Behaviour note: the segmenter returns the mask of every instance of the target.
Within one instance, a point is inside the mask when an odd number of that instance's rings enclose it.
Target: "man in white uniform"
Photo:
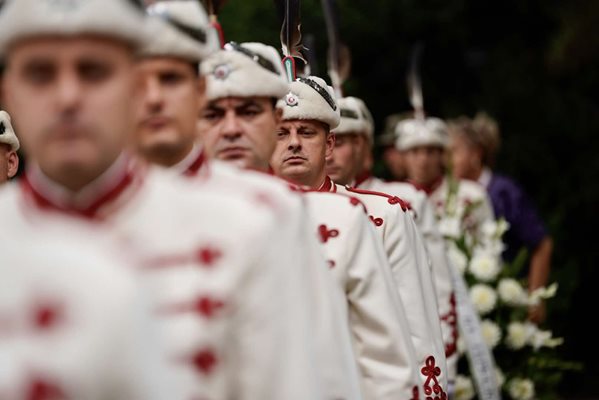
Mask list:
[[[357,391],[356,370],[353,361],[346,324],[340,312],[342,294],[336,291],[316,242],[316,237],[305,221],[306,210],[298,193],[290,192],[287,185],[274,178],[256,172],[242,171],[219,162],[207,162],[201,147],[197,142],[196,127],[200,106],[205,100],[205,76],[198,71],[199,64],[217,47],[206,37],[190,32],[211,31],[207,16],[198,2],[180,1],[156,2],[147,10],[151,17],[154,37],[160,38],[141,50],[138,66],[143,84],[140,105],[136,117],[136,147],[138,155],[149,162],[166,166],[173,175],[183,175],[191,185],[198,185],[203,188],[217,188],[233,197],[242,197],[253,203],[256,208],[275,212],[279,227],[278,240],[288,244],[286,251],[291,262],[310,282],[310,303],[306,301],[304,306],[313,320],[314,337],[318,344],[318,371],[327,382],[327,397],[352,399],[352,384]],[[275,91],[284,92],[287,86],[284,80],[272,73]]]
[[[0,184],[4,183],[16,175],[19,163],[17,152],[20,146],[17,136],[15,134],[10,121],[10,116],[4,111],[0,111]]]
[[[449,269],[447,254],[443,240],[438,230],[434,210],[424,193],[408,183],[400,182],[386,182],[370,174],[369,161],[374,131],[374,123],[370,113],[363,101],[355,97],[346,97],[338,100],[341,116],[340,125],[332,131],[335,135],[335,145],[331,157],[327,159],[327,173],[335,183],[371,191],[375,191],[397,196],[409,203],[413,211],[414,219],[423,237],[432,266],[432,271],[438,303],[448,368],[448,379],[450,384],[454,381],[457,370],[457,355],[456,348],[458,335],[455,302]]]
[[[419,233],[404,203],[399,198],[377,193],[344,188],[333,183],[325,172],[326,158],[330,156],[335,143],[334,135],[330,134],[330,128],[337,125],[332,115],[339,112],[332,89],[319,77],[298,78],[291,86],[291,90],[279,104],[283,111],[283,123],[279,126],[277,147],[272,158],[272,166],[276,174],[298,184],[322,191],[344,193],[357,197],[365,204],[376,231],[382,242],[395,279],[396,286],[406,311],[409,327],[421,373],[425,394],[432,390],[438,393],[444,392],[446,381],[445,359],[435,293],[429,269],[428,258]],[[434,363],[438,374],[432,379],[427,372]]]
[[[460,232],[464,232],[472,238],[480,237],[482,227],[485,222],[494,220],[494,213],[489,199],[484,187],[477,183],[464,180],[456,180],[446,175],[444,171],[443,157],[448,141],[446,124],[438,118],[429,117],[424,119],[413,118],[400,121],[396,127],[397,139],[396,146],[404,152],[408,174],[408,181],[426,193],[433,204],[437,217],[441,222],[439,229],[444,236],[457,237]]]
[[[386,295],[388,280],[379,269],[380,251],[359,201],[342,196],[307,192],[304,197],[309,213],[304,217],[310,225],[312,234],[319,239],[332,272],[345,295],[346,313],[354,341],[354,347],[362,377],[361,383],[367,398],[408,398],[418,391],[411,345],[405,334],[397,339],[399,332],[405,332],[405,328],[398,323],[402,310]],[[243,167],[268,172],[270,157],[275,145],[275,134],[281,111],[275,107],[276,100],[287,92],[288,88],[278,54],[273,48],[255,43],[236,45],[230,45],[202,64],[202,71],[208,80],[207,89],[208,105],[198,124],[206,151],[211,156]],[[326,212],[332,208],[336,213]]]
[[[324,398],[319,377],[310,366],[316,356],[304,301],[311,302],[307,279],[293,265],[279,240],[275,214],[214,190],[191,188],[187,183],[133,162],[124,149],[130,140],[136,74],[133,48],[146,40],[144,10],[132,0],[72,0],[68,2],[29,0],[7,1],[0,13],[0,51],[7,65],[3,77],[3,102],[19,128],[23,145],[29,157],[28,168],[20,186],[7,187],[0,195],[0,208],[16,218],[12,228],[24,231],[52,229],[65,237],[71,234],[68,228],[60,229],[61,220],[72,219],[100,227],[116,253],[123,252],[138,269],[140,278],[154,291],[154,302],[163,323],[167,357],[176,376],[175,384],[184,398],[289,399]]]

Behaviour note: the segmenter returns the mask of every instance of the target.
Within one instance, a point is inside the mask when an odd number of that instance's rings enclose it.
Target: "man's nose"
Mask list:
[[[288,150],[296,151],[300,150],[302,146],[300,138],[297,132],[291,132],[289,136]]]
[[[83,91],[82,83],[74,73],[62,73],[59,79],[57,90],[57,103],[62,111],[74,111],[80,105],[82,97],[82,89]]]
[[[226,113],[223,120],[223,124],[221,130],[221,134],[226,138],[232,140],[240,137],[243,131],[239,120],[235,113],[230,111]]]

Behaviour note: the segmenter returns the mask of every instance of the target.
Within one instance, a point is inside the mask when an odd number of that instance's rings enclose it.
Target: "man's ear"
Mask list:
[[[19,164],[19,158],[16,152],[11,150],[8,154],[8,177],[9,179],[15,176],[18,170]]]
[[[332,155],[335,144],[336,138],[334,133],[331,132],[327,133],[326,138],[325,158],[329,159]]]
[[[275,107],[273,111],[274,113],[275,120],[277,127],[282,121],[283,115],[283,111],[281,108]]]

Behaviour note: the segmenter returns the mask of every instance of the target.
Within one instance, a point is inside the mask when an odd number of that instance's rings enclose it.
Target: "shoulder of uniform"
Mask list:
[[[358,194],[360,195],[375,196],[386,199],[387,203],[394,205],[399,205],[403,211],[407,211],[412,209],[410,203],[404,200],[397,196],[393,196],[386,193],[380,192],[361,189],[354,188],[347,186],[345,188],[348,192]]]
[[[317,190],[305,190],[304,193],[322,198],[335,199],[332,201],[338,202],[340,205],[342,201],[347,201],[350,206],[356,207],[360,207],[365,212],[367,212],[367,209],[365,205],[361,200],[354,196],[348,194],[336,192],[321,192]]]

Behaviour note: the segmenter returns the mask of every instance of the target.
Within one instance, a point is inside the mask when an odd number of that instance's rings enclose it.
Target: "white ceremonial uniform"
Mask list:
[[[449,261],[444,241],[438,229],[434,208],[428,199],[425,192],[416,188],[412,184],[404,182],[387,182],[372,176],[365,179],[358,181],[356,187],[360,189],[376,191],[399,197],[409,203],[413,211],[415,221],[423,238],[432,266],[432,273],[434,281],[445,350],[445,354],[447,361],[447,373],[449,382],[454,382],[457,374],[457,342],[458,334],[456,308],[453,286],[449,269]]]
[[[364,392],[367,399],[417,399],[419,384],[417,360],[411,341],[406,315],[396,291],[388,262],[381,242],[370,223],[363,204],[354,197],[331,193],[310,191],[303,194],[309,206],[314,236],[318,237],[329,264],[329,268],[346,297],[345,312],[352,336],[355,354],[361,373]]]
[[[435,208],[437,219],[441,220],[441,224],[439,228],[442,234],[449,236],[458,236],[459,232],[465,232],[468,238],[481,238],[481,230],[485,222],[493,222],[495,217],[491,203],[485,188],[477,182],[466,180],[457,180],[444,176],[438,185],[430,192],[429,197]]]
[[[244,170],[216,160],[206,161],[200,147],[196,146],[182,162],[167,170],[189,177],[190,181],[202,187],[210,187],[233,196],[242,197],[254,203],[255,207],[268,209],[274,212],[280,228],[278,233],[280,241],[291,245],[287,251],[288,257],[307,280],[307,289],[310,293],[303,307],[311,321],[312,336],[316,342],[317,349],[315,364],[319,366],[318,371],[324,380],[326,399],[361,399],[360,381],[353,350],[345,311],[345,294],[338,286],[327,271],[328,267],[311,224],[311,210],[306,206],[304,197],[292,189],[289,184],[279,178],[262,173],[249,170]],[[305,349],[292,349],[299,352]]]
[[[95,235],[79,226],[64,224],[60,230],[69,230],[70,236],[65,240],[56,240],[50,230],[42,232],[18,227],[13,224],[14,219],[2,213],[0,229],[0,399],[5,400],[63,400],[70,399],[93,400],[162,400],[180,398],[168,377],[168,370],[158,336],[158,325],[148,302],[131,268],[125,268],[90,245]]]
[[[375,226],[375,230],[382,239],[396,285],[408,319],[409,327],[416,354],[423,390],[426,395],[445,395],[447,387],[447,368],[435,290],[431,275],[429,260],[422,238],[406,205],[401,199],[378,193],[343,187],[335,184],[327,177],[327,181],[322,185],[321,190],[347,194],[356,197],[365,204],[371,220]]]
[[[121,159],[96,182],[73,198],[31,169],[19,188],[14,186],[0,195],[0,209],[18,219],[13,225],[23,229],[40,229],[41,223],[53,220],[50,216],[71,214],[103,228],[112,241],[140,265],[140,275],[155,292],[158,310],[164,322],[168,355],[177,376],[176,384],[184,390],[184,399],[324,399],[313,364],[315,348],[309,336],[312,328],[301,311],[303,301],[313,295],[305,290],[305,277],[286,257],[286,243],[280,243],[275,214],[255,207],[246,200],[222,194],[215,190],[196,190],[185,181],[153,168],[145,172]]]

